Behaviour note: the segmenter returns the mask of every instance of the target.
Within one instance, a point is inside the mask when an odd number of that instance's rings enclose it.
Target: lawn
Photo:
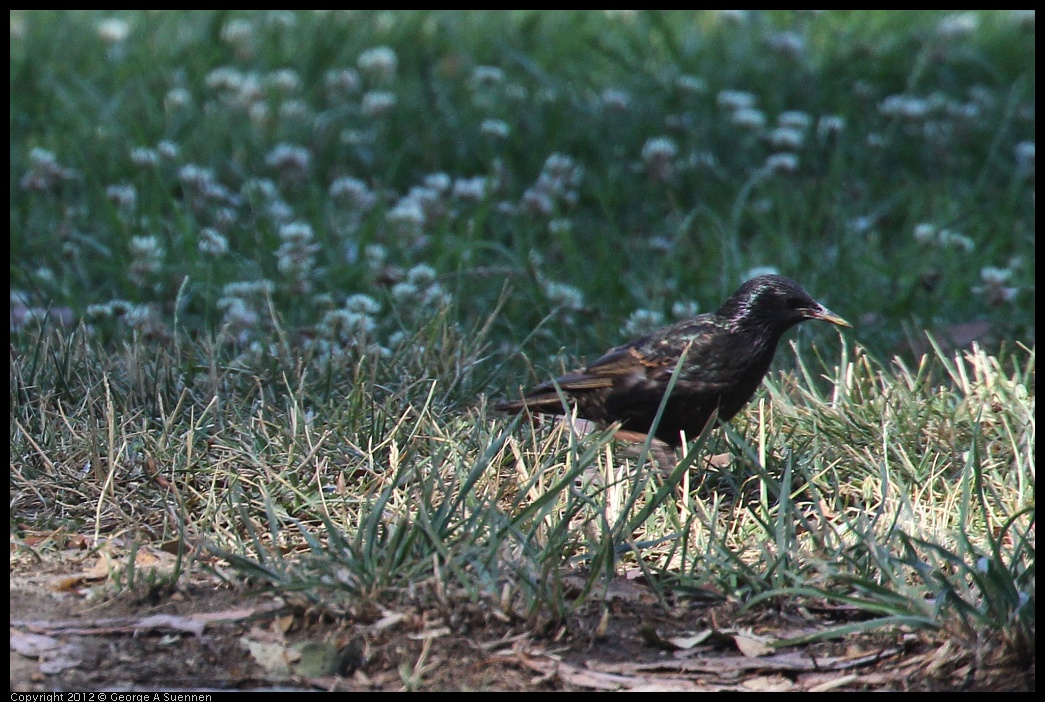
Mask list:
[[[238,687],[280,680],[332,689],[1033,689],[1035,677],[1034,257],[1035,23],[1034,11],[179,12],[11,11],[11,577],[54,571],[71,617],[100,606],[167,612],[234,593],[280,598],[267,639],[254,629],[215,632],[228,659],[242,657]],[[734,421],[693,438],[667,470],[602,427],[580,434],[563,423],[500,416],[490,406],[661,325],[715,309],[745,280],[768,271],[792,277],[854,328],[809,323],[787,333],[761,391]],[[118,680],[82,665],[12,681],[12,689],[112,689]],[[307,643],[327,653],[327,666],[276,668],[270,660]],[[170,671],[138,667],[133,686],[185,688]],[[177,640],[169,667],[207,660],[192,641]],[[730,660],[707,672],[685,667],[693,658]]]

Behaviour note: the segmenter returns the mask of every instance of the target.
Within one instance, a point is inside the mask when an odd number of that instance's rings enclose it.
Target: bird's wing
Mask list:
[[[555,393],[556,386],[566,393],[612,387],[631,382],[665,384],[669,381],[682,353],[686,353],[687,365],[699,364],[699,357],[708,352],[714,337],[713,331],[702,322],[690,320],[664,329],[625,345],[612,348],[582,370],[574,371],[534,387],[527,395],[532,396]],[[686,383],[692,386],[699,385],[706,391],[715,391],[718,384],[712,378],[688,377]]]
[[[673,358],[670,353],[652,354],[646,352],[634,344],[630,344],[612,349],[591,363],[583,372],[583,376],[607,385],[612,384],[615,378],[634,376],[650,379],[669,376],[678,358],[676,354]]]

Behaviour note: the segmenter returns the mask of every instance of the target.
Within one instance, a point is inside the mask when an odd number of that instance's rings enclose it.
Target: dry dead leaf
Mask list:
[[[291,669],[290,651],[283,644],[258,641],[244,637],[241,641],[255,661],[266,673],[271,678],[283,678],[288,677],[292,674]]]
[[[10,633],[10,649],[26,657],[37,658],[61,645],[58,640],[49,636],[38,634],[21,632],[13,629]]]
[[[735,634],[733,638],[737,648],[744,656],[754,658],[766,656],[772,653],[774,649],[767,645],[763,639],[755,637],[749,634]]]
[[[669,637],[667,640],[673,644],[679,650],[688,650],[707,641],[713,634],[713,630],[708,629],[691,635]]]
[[[740,684],[745,690],[759,692],[785,692],[793,689],[794,685],[790,680],[782,676],[777,675],[775,676],[758,676],[746,679]]]

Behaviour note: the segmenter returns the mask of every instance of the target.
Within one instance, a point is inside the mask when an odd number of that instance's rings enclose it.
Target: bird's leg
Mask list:
[[[674,449],[668,444],[659,438],[653,437],[650,443],[650,450],[659,468],[665,475],[670,474],[677,464],[678,460]],[[616,439],[641,445],[646,441],[648,435],[643,433],[629,430],[619,430],[613,435]]]

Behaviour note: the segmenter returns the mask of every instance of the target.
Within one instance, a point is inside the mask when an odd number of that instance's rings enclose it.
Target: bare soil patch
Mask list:
[[[324,690],[504,690],[508,691],[623,690],[1033,690],[1034,666],[980,659],[955,640],[911,632],[882,632],[799,646],[775,648],[768,644],[844,621],[854,612],[767,609],[740,614],[735,606],[680,599],[665,609],[640,581],[615,582],[604,602],[588,605],[565,622],[539,631],[476,604],[435,607],[366,608],[331,616],[270,593],[229,588],[210,575],[183,576],[174,592],[137,590],[99,598],[106,586],[81,583],[85,562],[70,558],[33,562],[11,556],[11,691],[188,691],[241,689]]]

